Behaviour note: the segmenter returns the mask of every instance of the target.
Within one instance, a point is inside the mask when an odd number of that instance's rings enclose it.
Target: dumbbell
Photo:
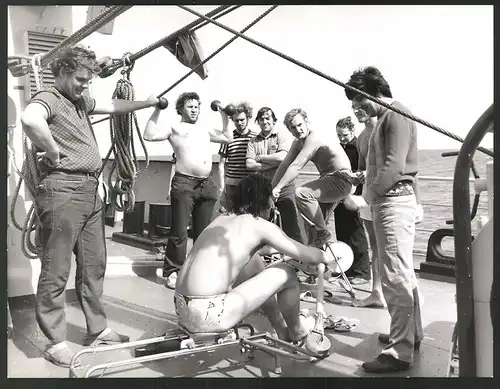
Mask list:
[[[164,98],[160,98],[158,103],[156,104],[156,108],[163,110],[167,108],[169,103],[168,104],[168,100]]]
[[[228,104],[224,109],[222,106],[220,102],[221,101],[215,100],[210,104],[212,110],[216,112],[220,109],[220,110],[224,111],[225,114],[229,116],[231,116],[235,113],[235,109],[234,105],[230,104]]]

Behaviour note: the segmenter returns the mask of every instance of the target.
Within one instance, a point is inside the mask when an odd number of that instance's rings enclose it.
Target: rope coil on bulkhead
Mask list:
[[[112,144],[111,148],[106,157],[103,166],[103,170],[112,151],[115,157],[111,166],[108,178],[108,183],[111,193],[111,203],[115,210],[129,212],[133,210],[135,205],[135,197],[134,188],[137,177],[145,171],[149,165],[149,158],[146,146],[142,137],[135,112],[131,112],[124,115],[111,115],[110,126],[110,135]],[[112,98],[133,101],[135,100],[135,91],[133,85],[130,80],[130,74],[133,67],[134,63],[130,61],[130,54],[128,53],[123,56],[124,68],[122,71],[123,77],[118,81]],[[139,138],[146,160],[145,167],[140,171],[134,144],[134,127]],[[126,202],[123,200],[126,195]]]

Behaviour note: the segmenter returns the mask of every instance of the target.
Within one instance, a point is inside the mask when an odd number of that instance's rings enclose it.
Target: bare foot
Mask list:
[[[289,340],[292,342],[297,342],[303,339],[311,332],[314,327],[315,323],[315,319],[314,316],[305,316],[301,314],[299,317],[300,317],[300,328],[296,331],[289,330]]]
[[[353,300],[352,305],[355,307],[381,307],[385,309],[386,305],[383,299],[380,295],[371,293],[371,295],[366,298],[362,300],[358,300],[358,299]]]

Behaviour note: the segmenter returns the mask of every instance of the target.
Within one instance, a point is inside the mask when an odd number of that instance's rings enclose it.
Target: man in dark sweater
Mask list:
[[[418,288],[413,265],[413,252],[417,203],[413,187],[418,171],[417,129],[415,122],[346,88],[345,92],[348,99],[357,102],[368,115],[377,118],[377,125],[372,134],[369,141],[366,176],[366,190],[363,194],[365,201],[371,205],[373,221],[381,267],[382,289],[391,318],[390,333],[379,335],[379,341],[387,345],[376,359],[362,364],[365,371],[376,373],[386,373],[409,369],[413,360],[414,350],[418,350],[424,336],[422,326]],[[354,72],[347,84],[381,100],[393,107],[406,112],[410,111],[399,102],[394,100],[388,83],[376,67],[368,67]]]
[[[370,265],[370,261],[368,253],[368,244],[363,224],[357,210],[352,210],[346,207],[343,201],[334,209],[335,229],[338,240],[348,244],[353,251],[354,257],[353,266],[345,273],[353,285],[359,285],[368,283],[371,278]],[[351,163],[352,171],[358,171],[358,161],[359,155],[357,145],[357,139],[354,132],[355,127],[350,117],[347,117],[339,120],[336,126],[336,131],[341,145],[345,151]],[[362,183],[356,187],[354,195],[361,195],[362,191]]]

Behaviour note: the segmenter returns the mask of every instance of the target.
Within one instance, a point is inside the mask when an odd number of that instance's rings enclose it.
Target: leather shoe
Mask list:
[[[383,344],[387,344],[386,345],[390,343],[389,336],[388,334],[380,334],[378,337],[378,341]],[[414,350],[417,351],[420,349],[420,345],[421,343],[420,341],[416,341],[414,344]]]
[[[372,361],[368,362],[364,362],[361,366],[366,372],[375,373],[389,373],[408,370],[410,367],[410,363],[396,359],[390,355],[380,354],[377,358]]]

